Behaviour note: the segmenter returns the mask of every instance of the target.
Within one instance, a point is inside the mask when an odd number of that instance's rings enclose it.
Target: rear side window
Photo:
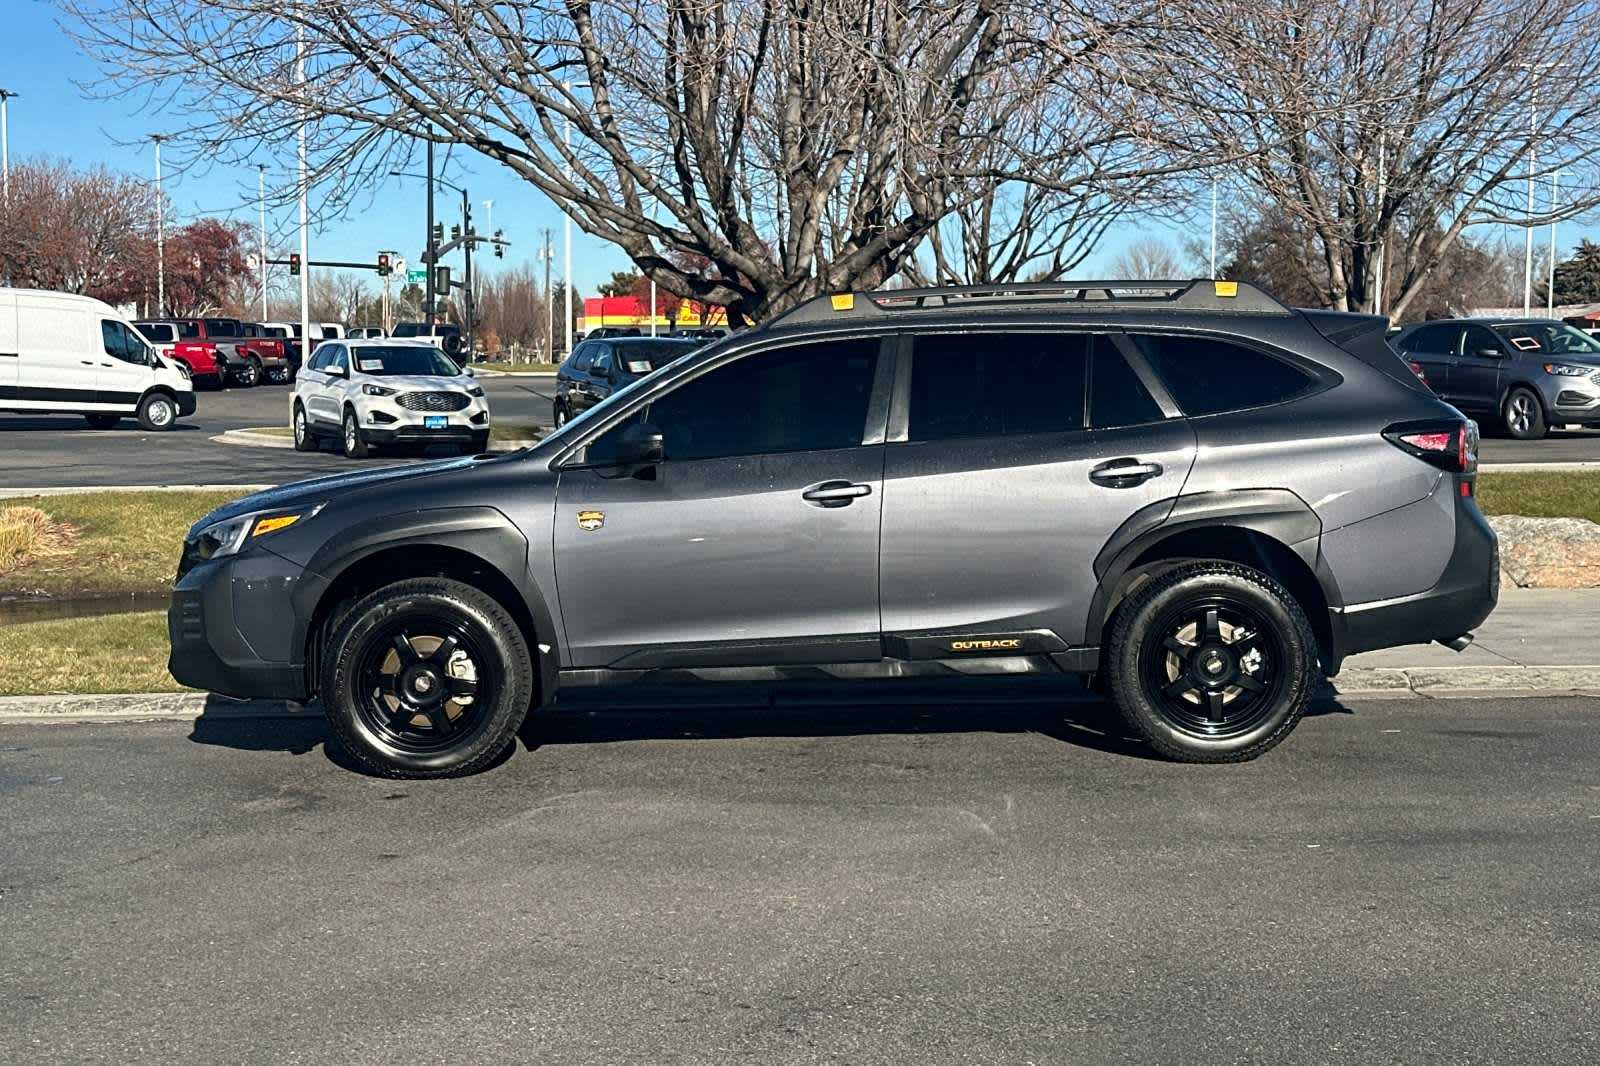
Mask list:
[[[1101,338],[1095,344],[1091,375],[1090,424],[1097,429],[1145,424],[1162,420],[1164,413],[1123,357],[1108,340]]]
[[[157,323],[144,323],[135,325],[139,332],[152,343],[159,344],[174,343],[175,335],[172,325]]]
[[[1439,324],[1422,326],[1402,338],[1399,346],[1405,351],[1426,354],[1443,354],[1454,351],[1461,327],[1451,324]]]
[[[225,337],[236,337],[241,335],[239,320],[225,319],[205,319],[205,327],[208,338]]]
[[[176,323],[179,337],[186,340],[198,338],[199,334],[199,326],[197,322],[193,320],[187,320]]]
[[[1085,426],[1085,393],[1090,335],[1067,333],[964,333],[915,336],[910,391],[908,440],[925,441],[1075,431]]]
[[[572,369],[578,372],[586,372],[592,364],[598,347],[595,343],[583,343],[574,351]]]
[[[1188,336],[1135,334],[1131,336],[1186,415],[1199,416],[1248,409],[1286,401],[1311,390],[1316,380],[1298,368],[1259,351],[1212,338]]]

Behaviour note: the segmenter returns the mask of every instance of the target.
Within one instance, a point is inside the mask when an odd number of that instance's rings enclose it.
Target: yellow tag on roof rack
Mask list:
[[[1219,280],[1214,282],[1215,295],[1219,297],[1237,297],[1238,293],[1238,283],[1235,281],[1225,281]]]
[[[847,311],[853,309],[854,298],[853,294],[846,293],[832,295],[831,300],[832,309],[836,311]]]

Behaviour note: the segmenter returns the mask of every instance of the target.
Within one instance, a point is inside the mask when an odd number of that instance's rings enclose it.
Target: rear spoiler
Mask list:
[[[1326,339],[1348,354],[1416,391],[1432,393],[1427,384],[1417,377],[1406,360],[1388,341],[1389,319],[1383,315],[1307,309],[1299,309],[1299,313]]]

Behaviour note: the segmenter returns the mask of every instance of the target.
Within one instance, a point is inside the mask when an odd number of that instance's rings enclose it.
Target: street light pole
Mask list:
[[[1525,228],[1525,262],[1524,315],[1529,316],[1531,312],[1533,241],[1533,232],[1532,219],[1534,211],[1534,196],[1536,161],[1536,151],[1534,147],[1538,121],[1536,104],[1531,104],[1530,109],[1530,138],[1528,154],[1527,201],[1527,216],[1529,221]]]
[[[434,237],[434,143],[430,135],[426,145],[426,221],[427,233],[425,245],[426,250],[425,275],[425,318],[431,334],[436,321],[436,311],[434,289],[434,274],[436,255],[436,245]]]
[[[3,181],[3,201],[5,206],[9,206],[9,145],[8,122],[8,101],[20,94],[9,90],[0,89],[0,181]]]
[[[1547,284],[1547,313],[1550,318],[1554,319],[1554,281],[1557,247],[1557,224],[1555,213],[1559,205],[1559,180],[1563,172],[1558,170],[1551,174],[1551,206],[1552,217],[1550,225],[1549,258]]]
[[[258,210],[261,302],[261,313],[263,322],[268,318],[268,273],[267,250],[265,226],[264,185],[264,164],[258,164]]]
[[[564,269],[565,325],[566,353],[570,354],[573,346],[573,296],[572,273],[572,223],[570,208],[564,212]],[[563,127],[563,143],[566,150],[565,157],[566,176],[570,185],[574,178],[570,157],[570,118],[564,118]],[[570,93],[573,84],[566,81],[563,86]]]
[[[462,187],[462,234],[464,241],[465,268],[462,295],[462,309],[463,329],[467,359],[470,363],[473,357],[473,339],[474,323],[472,283],[472,233],[469,196],[466,189]]]
[[[154,142],[155,180],[155,201],[157,232],[158,272],[158,285],[157,316],[164,315],[166,311],[164,284],[164,200],[162,188],[162,174],[161,145],[168,136],[161,134],[153,134],[150,139]]]
[[[1218,224],[1218,179],[1214,176],[1212,181],[1211,194],[1210,233],[1210,278],[1217,279],[1217,246]]]
[[[303,102],[298,109],[297,152],[297,177],[300,255],[301,259],[300,285],[301,359],[308,364],[313,350],[309,313],[309,222],[307,176],[306,108]],[[306,93],[304,32],[302,24],[296,23],[296,80],[302,94]]]

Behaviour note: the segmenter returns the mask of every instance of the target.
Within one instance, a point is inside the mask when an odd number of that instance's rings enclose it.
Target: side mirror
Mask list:
[[[475,377],[476,375],[474,369],[469,366],[463,365],[462,370],[465,375],[469,377]]]
[[[348,379],[349,375],[348,368],[343,366],[331,365],[324,370],[329,376]]]
[[[619,439],[615,465],[624,466],[648,466],[661,462],[664,457],[664,439],[659,427],[646,423],[637,423],[625,429]]]

